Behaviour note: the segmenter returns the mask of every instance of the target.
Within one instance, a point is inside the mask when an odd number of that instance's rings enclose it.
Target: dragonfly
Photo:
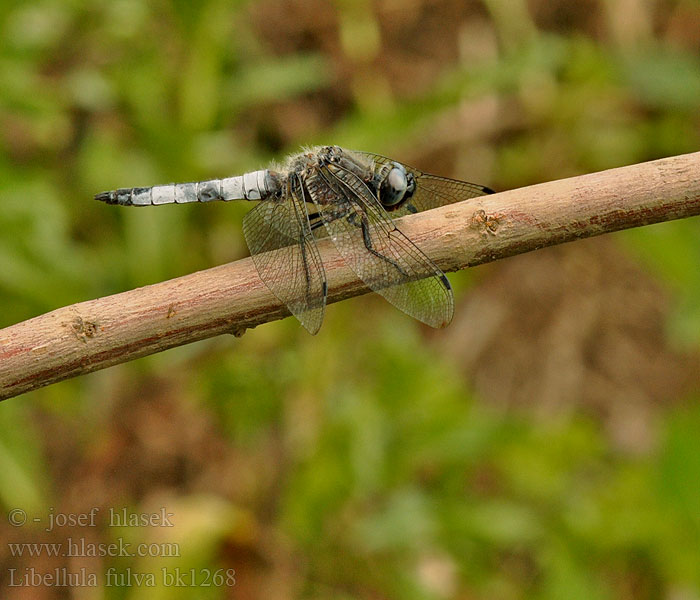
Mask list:
[[[345,262],[366,285],[408,315],[434,328],[446,327],[454,315],[454,297],[449,281],[441,269],[398,228],[395,218],[495,192],[488,187],[429,174],[381,155],[344,149],[338,146],[324,146],[307,149],[290,157],[284,164],[231,177],[195,182],[118,189],[97,194],[94,199],[110,204],[129,206],[146,206],[177,203],[241,200],[258,202],[243,218],[243,233],[256,269],[262,281],[309,333],[317,334],[323,321],[328,293],[327,279],[317,243],[320,238],[329,237]]]

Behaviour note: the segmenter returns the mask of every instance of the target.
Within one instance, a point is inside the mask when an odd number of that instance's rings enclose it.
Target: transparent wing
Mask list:
[[[416,182],[416,190],[408,202],[391,212],[391,216],[395,218],[416,212],[420,212],[475,197],[494,193],[494,190],[484,186],[463,181],[441,177],[425,173],[413,167],[401,163],[408,171],[414,175]],[[355,154],[372,163],[383,164],[390,164],[396,161],[381,155],[358,151],[349,151],[351,155]]]
[[[317,333],[323,321],[327,292],[326,277],[318,250],[310,226],[301,186],[296,181],[293,190],[280,200],[269,200],[261,202],[244,216],[243,223],[243,232],[253,260],[261,279],[277,298],[285,304],[291,312],[312,335]]]
[[[364,182],[355,174],[331,163],[319,169],[316,176],[321,180],[309,188],[317,192],[324,189],[328,192],[325,196],[311,194],[331,238],[344,260],[367,285],[405,313],[433,327],[444,327],[451,321],[454,310],[454,302],[451,288],[445,274],[400,231]]]

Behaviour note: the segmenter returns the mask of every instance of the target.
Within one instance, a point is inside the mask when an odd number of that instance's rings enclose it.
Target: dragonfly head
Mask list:
[[[391,210],[397,208],[412,196],[415,190],[415,179],[412,173],[407,172],[404,166],[399,163],[393,163],[393,166],[379,184],[378,195],[380,201],[384,207]]]

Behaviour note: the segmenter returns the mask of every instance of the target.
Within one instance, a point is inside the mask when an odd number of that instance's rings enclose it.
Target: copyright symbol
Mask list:
[[[8,520],[10,524],[16,527],[21,527],[26,523],[27,519],[27,515],[25,511],[19,508],[16,508],[11,510],[8,514]]]

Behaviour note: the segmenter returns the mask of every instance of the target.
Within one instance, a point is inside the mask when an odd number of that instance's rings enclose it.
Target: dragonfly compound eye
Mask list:
[[[380,185],[379,196],[381,203],[387,207],[393,207],[403,201],[409,186],[406,170],[402,166],[397,164],[389,172]]]

